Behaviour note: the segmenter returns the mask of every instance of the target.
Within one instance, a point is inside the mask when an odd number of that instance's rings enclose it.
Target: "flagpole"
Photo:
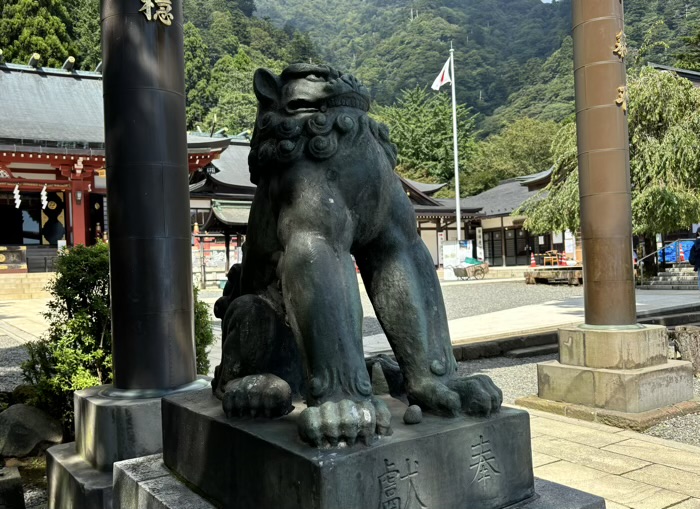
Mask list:
[[[456,79],[454,71],[454,50],[451,42],[450,55],[451,77],[452,104],[453,124],[453,142],[454,164],[455,177],[456,197],[456,214],[457,236],[458,241],[462,240],[460,192],[458,154],[457,123],[456,100],[455,85]]]

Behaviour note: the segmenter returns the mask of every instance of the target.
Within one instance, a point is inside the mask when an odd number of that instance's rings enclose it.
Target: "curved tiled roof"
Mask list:
[[[15,64],[0,64],[0,145],[33,146],[104,150],[104,123],[102,85],[102,75],[96,72],[68,71],[62,69],[40,68]],[[209,152],[211,148],[225,149],[228,144],[228,138],[212,138],[204,136],[187,135],[188,153]]]
[[[54,69],[43,69],[4,63],[0,68],[0,115],[4,120],[0,122],[0,139],[35,141],[39,144],[43,142],[55,142],[59,147],[69,143],[77,148],[96,148],[104,143],[104,123],[101,74],[86,72],[72,72]]]
[[[250,151],[250,147],[249,142],[243,141],[233,140],[230,145],[221,155],[219,159],[212,161],[212,164],[220,171],[209,176],[209,178],[217,184],[254,189],[256,187],[250,180],[250,175],[248,167],[248,155]]]
[[[484,216],[508,216],[526,200],[538,194],[539,190],[529,190],[526,177],[522,177],[505,181],[493,188],[474,196],[468,197],[461,200],[462,207],[469,208],[479,208]],[[543,177],[539,174],[537,174],[538,179]]]
[[[413,187],[426,195],[430,195],[436,192],[441,189],[447,185],[446,183],[438,184],[427,183],[419,182],[403,178],[407,182]]]

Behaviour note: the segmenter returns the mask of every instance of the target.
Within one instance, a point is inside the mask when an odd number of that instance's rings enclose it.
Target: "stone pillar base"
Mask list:
[[[693,398],[693,371],[689,362],[677,361],[669,361],[665,364],[636,369],[603,369],[566,365],[555,360],[538,364],[538,397],[545,399],[628,413],[639,413],[676,404]]]
[[[161,454],[117,463],[114,467],[114,484],[115,506],[148,509],[212,509],[216,507],[194,492],[170,472],[163,463]],[[535,496],[516,506],[521,509],[605,509],[604,499],[565,486],[536,478],[534,482]],[[350,502],[341,509],[367,509],[367,506],[356,506]],[[439,509],[463,509],[465,505],[459,504],[455,506],[439,506]],[[480,509],[480,505],[473,505],[474,509]]]
[[[161,407],[161,398],[117,398],[104,395],[105,390],[112,386],[101,386],[77,391],[74,396],[76,451],[97,470],[112,472],[112,464],[117,461],[155,454],[162,450]]]
[[[559,332],[560,360],[538,363],[538,397],[522,398],[515,404],[592,420],[597,420],[635,429],[643,429],[659,422],[661,417],[686,413],[697,405],[689,401],[693,399],[693,371],[691,363],[667,359],[668,346],[666,327],[655,325],[614,328],[593,327],[583,326],[562,328]]]
[[[49,497],[49,509],[112,509],[112,482],[113,464],[118,461],[156,454],[162,450],[161,397],[138,397],[137,393],[116,390],[108,385],[76,391],[74,397],[76,442],[48,448],[47,470]],[[201,389],[209,384],[207,377],[202,377],[194,383],[182,388],[182,391]]]

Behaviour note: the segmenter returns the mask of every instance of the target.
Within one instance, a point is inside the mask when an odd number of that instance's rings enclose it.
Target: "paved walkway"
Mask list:
[[[532,435],[533,461],[535,476],[599,495],[606,499],[608,509],[632,508],[637,509],[700,509],[700,448],[598,424],[585,422],[530,410]],[[581,323],[583,319],[582,299],[570,299],[566,301],[529,306],[450,321],[450,327],[456,342],[470,342],[531,331],[552,330],[563,325]],[[0,302],[0,335],[10,337],[17,343],[35,339],[45,328],[40,312],[45,308],[46,300]],[[698,303],[697,292],[658,292],[647,291],[637,293],[638,312],[652,312]],[[380,346],[381,337],[371,336],[364,338],[368,347]],[[220,345],[215,345],[211,361],[218,360]],[[217,299],[205,299],[212,302]]]
[[[525,305],[521,307],[485,314],[456,319],[449,322],[450,333],[453,344],[466,344],[487,341],[507,337],[553,331],[564,326],[578,325],[584,323],[583,297],[534,305]],[[647,291],[641,290],[636,293],[637,311],[638,315],[648,315],[656,312],[677,309],[682,311],[683,307],[700,303],[697,291]],[[383,333],[364,337],[365,353],[371,354],[389,351],[390,347]]]

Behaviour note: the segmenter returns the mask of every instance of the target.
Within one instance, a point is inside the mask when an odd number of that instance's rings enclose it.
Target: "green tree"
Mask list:
[[[375,114],[378,119],[389,126],[392,141],[398,146],[398,159],[397,172],[408,178],[439,183],[452,181],[454,177],[453,135],[451,98],[449,93],[433,93],[424,88],[416,88],[402,91],[395,104],[388,107],[376,107]],[[475,121],[469,109],[462,105],[457,108],[458,126],[458,148],[461,173],[468,167],[474,151],[474,142],[473,133]]]
[[[74,44],[70,36],[72,25],[72,17],[62,0],[0,0],[0,46],[7,61],[26,64],[32,54],[37,51],[42,57],[41,66],[60,67],[69,55],[75,54]]]
[[[287,60],[291,63],[300,62],[315,62],[319,60],[313,43],[308,34],[298,31],[294,31],[288,50]]]
[[[552,141],[559,128],[557,123],[550,121],[545,121],[528,118],[523,118],[517,120],[504,129],[501,133],[477,144],[475,156],[471,164],[471,168],[468,179],[462,183],[462,190],[467,195],[475,194],[495,186],[499,181],[519,176],[528,175],[549,169],[553,162],[551,147]]]
[[[199,29],[192,23],[187,22],[184,26],[184,49],[185,71],[185,91],[187,102],[186,115],[188,129],[193,129],[197,124],[201,124],[214,102],[210,86],[211,73],[208,63],[208,49],[201,36]]]
[[[700,26],[696,25],[695,27],[695,33],[692,35],[683,37],[682,40],[684,44],[682,48],[674,55],[676,59],[675,65],[678,67],[696,71],[700,70]]]
[[[76,62],[77,67],[83,70],[94,70],[102,59],[101,48],[100,13],[100,4],[99,0],[76,0],[71,12],[75,21],[73,26],[72,35],[74,42]]]
[[[642,69],[639,75],[629,79],[630,107],[629,111],[630,157],[633,226],[635,233],[649,235],[668,233],[686,229],[692,224],[700,221],[700,92],[688,81],[668,72],[660,72],[648,67]],[[576,156],[576,134],[574,124],[563,127],[553,143],[555,162],[552,181],[540,196],[525,203],[519,212],[527,216],[525,227],[536,232],[568,229],[576,230],[579,226],[578,174]]]
[[[229,12],[217,12],[212,13],[212,20],[210,28],[205,32],[206,36],[207,46],[209,47],[210,59],[212,63],[217,61],[225,55],[235,55],[238,50],[240,43],[238,38],[235,34],[235,23],[234,16]]]
[[[482,127],[484,134],[492,134],[515,122],[518,118],[527,117],[547,121],[561,122],[574,113],[573,41],[571,37],[567,37],[558,50],[551,55],[538,71],[532,68],[533,62],[529,64],[529,72],[533,74],[533,78],[518,91],[510,96],[505,104],[495,110],[494,115],[484,121]]]

